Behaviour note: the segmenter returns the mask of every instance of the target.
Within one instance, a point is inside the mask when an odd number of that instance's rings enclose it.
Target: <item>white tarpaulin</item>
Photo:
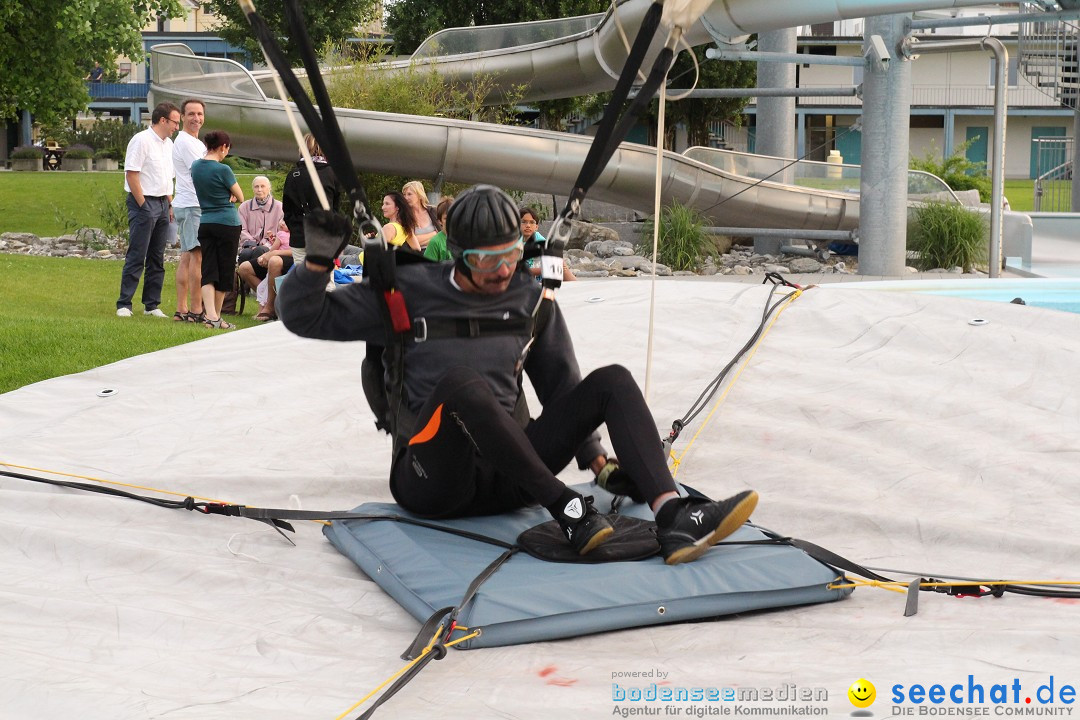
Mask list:
[[[1080,503],[1076,494],[1080,447],[1080,316],[1026,307],[918,295],[825,287],[809,290],[782,314],[680,465],[678,479],[718,497],[752,486],[762,495],[754,521],[873,566],[937,576],[1080,580]],[[396,670],[419,625],[325,541],[316,523],[299,523],[295,548],[259,522],[157,508],[131,501],[0,477],[0,718],[223,718],[336,718]],[[846,689],[861,677],[877,686],[876,717],[892,715],[895,693],[918,715],[907,693],[912,685],[981,686],[1008,685],[1008,702],[988,711],[1068,710],[1061,687],[1080,685],[1080,600],[1021,597],[962,599],[922,592],[918,615],[905,618],[903,594],[862,587],[843,602],[681,625],[653,627],[522,646],[455,652],[429,666],[376,716],[410,718],[606,718],[630,708],[686,717],[759,709],[851,713]],[[9,470],[53,477],[68,473],[261,506],[343,510],[367,501],[387,501],[388,439],[375,431],[358,379],[363,346],[296,339],[276,322],[131,359],[0,395],[0,462]],[[656,356],[651,406],[662,434],[752,333],[760,318],[768,287],[676,279],[658,284]],[[648,285],[630,280],[570,283],[559,293],[584,371],[617,361],[644,378]],[[618,693],[656,687],[755,690],[734,701],[620,701]],[[674,447],[681,454],[704,418],[704,412]],[[1052,675],[1055,704],[1041,704]],[[561,476],[575,483],[587,478],[572,468]]]

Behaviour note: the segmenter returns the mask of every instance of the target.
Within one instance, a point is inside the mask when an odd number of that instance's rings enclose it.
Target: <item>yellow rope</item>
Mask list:
[[[722,393],[681,454],[677,456],[672,452],[670,452],[672,477],[676,477],[681,462],[710,421],[720,405],[726,398],[730,391],[761,345],[764,339],[785,309],[803,293],[802,289],[796,289],[783,299],[778,311],[772,318]]]
[[[338,716],[334,720],[341,720],[361,705],[370,699],[387,685],[395,680],[414,666],[430,653],[442,631],[442,625],[436,631],[431,640],[418,657],[409,662]],[[475,630],[467,635],[452,641],[445,643],[445,647],[449,648],[480,635],[480,630]]]
[[[971,580],[973,581],[929,582],[923,582],[919,584],[920,588],[1013,585],[1055,585],[1080,586],[1080,581],[1054,580]],[[830,583],[826,589],[844,589],[862,587],[876,587],[902,593],[910,586],[912,582],[893,581],[855,580],[845,577],[846,583]]]
[[[127,488],[184,498],[190,497],[196,500],[218,504],[235,504],[228,501],[183,493],[118,481],[99,478],[90,476],[14,464],[0,460],[0,466],[64,477],[68,477]],[[315,522],[325,525],[331,525],[329,521],[313,520]]]

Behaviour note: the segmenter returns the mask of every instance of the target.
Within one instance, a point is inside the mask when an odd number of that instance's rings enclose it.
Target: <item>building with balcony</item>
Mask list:
[[[910,129],[910,153],[917,157],[950,155],[965,142],[971,142],[965,152],[970,161],[994,163],[993,112],[996,72],[996,59],[983,49],[945,54],[925,54],[912,61],[912,91]],[[1033,178],[1066,160],[1064,143],[1045,143],[1045,139],[1071,137],[1075,113],[1039,86],[1019,68],[1018,25],[1005,24],[918,32],[914,36],[922,40],[984,37],[988,32],[1002,42],[1008,50],[1007,86],[1006,178]],[[845,163],[860,164],[861,140],[858,122],[861,116],[861,98],[851,96],[798,98],[794,128],[797,154],[813,160],[826,160],[830,150],[839,150]],[[798,51],[807,55],[862,56],[863,19],[856,19],[803,27],[799,29]],[[815,88],[861,85],[864,67],[801,64],[797,70],[798,87]],[[755,106],[747,107],[748,121],[742,131],[726,129],[724,142],[734,149],[754,150]],[[975,8],[946,12],[943,16],[1016,12],[1015,6],[999,9]]]

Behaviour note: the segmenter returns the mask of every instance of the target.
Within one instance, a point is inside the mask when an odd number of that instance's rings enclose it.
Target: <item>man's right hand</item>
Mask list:
[[[329,211],[315,210],[307,213],[304,218],[304,232],[306,243],[306,259],[309,263],[327,268],[333,265],[334,260],[346,246],[352,235],[352,224],[345,216]]]

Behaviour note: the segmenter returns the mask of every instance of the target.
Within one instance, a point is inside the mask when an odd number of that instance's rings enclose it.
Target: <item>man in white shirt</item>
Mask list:
[[[176,190],[172,205],[177,227],[181,254],[176,274],[177,306],[173,319],[178,321],[199,322],[202,315],[201,282],[202,251],[198,239],[198,231],[201,215],[200,205],[191,178],[190,169],[192,162],[205,156],[206,148],[197,135],[204,123],[204,103],[196,99],[185,99],[181,106],[183,127],[174,140],[172,157],[176,178]]]
[[[179,128],[181,116],[180,109],[170,103],[161,103],[153,109],[151,127],[136,134],[128,144],[125,159],[125,188],[128,192],[126,201],[129,223],[129,242],[121,282],[121,289],[117,304],[117,317],[132,317],[132,299],[145,271],[142,299],[145,315],[163,318],[167,317],[159,308],[164,277],[164,249],[169,236],[173,187],[172,134]]]

